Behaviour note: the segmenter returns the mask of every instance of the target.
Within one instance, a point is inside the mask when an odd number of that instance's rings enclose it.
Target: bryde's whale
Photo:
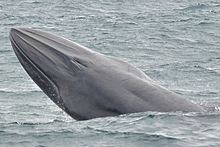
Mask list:
[[[80,45],[64,38],[45,32],[28,28],[12,28],[10,32],[10,40],[15,53],[25,70],[33,80],[51,100],[72,117],[77,120],[85,120],[99,117],[114,116],[122,114],[149,111],[170,112],[168,111],[198,112],[203,111],[203,108],[189,101],[159,85],[141,71],[133,66],[127,63],[112,57],[108,57]]]

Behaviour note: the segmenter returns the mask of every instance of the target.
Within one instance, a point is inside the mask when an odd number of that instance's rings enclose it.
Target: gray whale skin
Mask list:
[[[47,96],[64,111],[76,120],[85,120],[99,117],[116,116],[122,114],[150,111],[167,112],[173,111],[194,112],[204,111],[202,107],[189,101],[159,85],[141,71],[133,66],[127,63],[112,57],[108,57],[104,55],[91,50],[78,44],[61,37],[45,32],[28,28],[12,28],[10,32],[10,41],[15,53],[23,67],[36,84],[40,87]]]

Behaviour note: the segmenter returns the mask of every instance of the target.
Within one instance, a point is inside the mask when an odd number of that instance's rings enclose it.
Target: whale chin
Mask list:
[[[122,114],[148,111],[171,112],[169,111],[198,112],[203,111],[203,108],[185,99],[173,92],[159,85],[144,73],[128,63],[112,57],[108,57],[104,55],[82,46],[74,42],[58,36],[45,32],[28,28],[12,28],[10,32],[10,40],[15,53],[24,69],[33,80],[51,100],[72,117],[77,120],[85,120],[99,117],[114,116]]]

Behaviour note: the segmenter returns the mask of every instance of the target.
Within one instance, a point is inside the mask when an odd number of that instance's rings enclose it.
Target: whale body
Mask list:
[[[10,32],[10,41],[15,53],[23,67],[36,84],[37,84],[48,97],[64,111],[76,120],[85,120],[99,117],[114,116],[122,114],[150,111],[168,112],[172,111],[195,112],[203,111],[202,107],[194,103],[159,85],[155,82],[143,72],[128,63],[115,58],[106,56],[64,38],[45,32],[28,28],[12,28]]]

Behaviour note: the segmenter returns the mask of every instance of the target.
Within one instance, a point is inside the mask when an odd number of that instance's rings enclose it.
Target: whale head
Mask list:
[[[15,53],[23,67],[36,84],[43,90],[45,94],[53,100],[58,106],[71,115],[77,119],[81,119],[79,115],[72,113],[74,112],[69,112],[68,107],[65,106],[64,102],[63,97],[67,97],[70,95],[74,96],[70,92],[74,90],[69,88],[77,88],[80,83],[81,78],[85,70],[87,70],[90,65],[91,67],[91,62],[88,56],[92,56],[93,52],[82,46],[61,37],[58,37],[49,33],[44,32],[31,29],[27,28],[12,28],[10,32],[10,40]]]

